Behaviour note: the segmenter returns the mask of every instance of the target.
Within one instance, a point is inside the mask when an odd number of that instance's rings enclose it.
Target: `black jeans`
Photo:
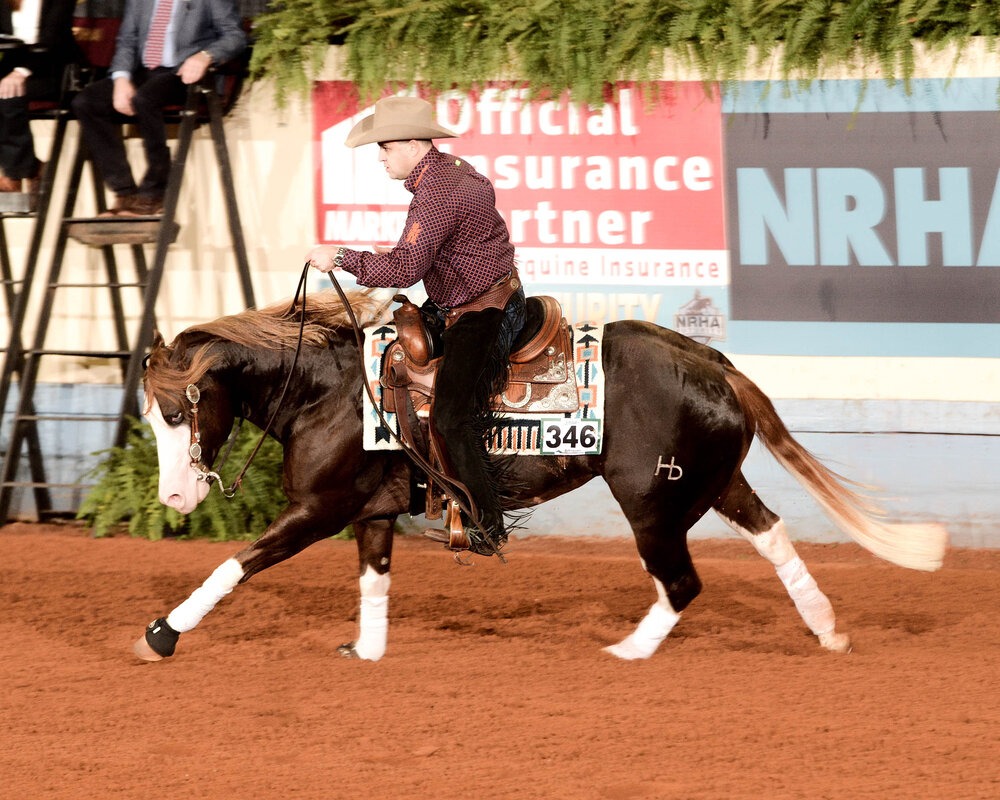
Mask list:
[[[19,97],[0,100],[0,168],[7,177],[17,180],[37,176],[40,164],[35,155],[33,138],[30,126],[29,102],[33,100],[58,100],[63,65],[54,61],[51,65],[28,78],[25,87],[25,94]],[[12,70],[0,63],[0,77],[6,76]]]
[[[501,499],[503,487],[498,484],[498,474],[487,454],[486,438],[495,422],[490,400],[506,385],[508,360],[513,343],[525,324],[525,295],[520,288],[510,299],[505,309],[492,308],[464,314],[442,334],[442,360],[435,383],[435,395],[431,421],[437,434],[445,443],[448,470],[467,487],[479,512],[481,525],[497,545],[506,538]]]
[[[167,106],[184,104],[187,88],[173,69],[161,67],[153,70],[138,68],[131,77],[137,91],[133,100],[134,117],[119,114],[112,105],[114,82],[109,77],[89,85],[73,99],[72,108],[81,125],[83,137],[90,154],[108,188],[119,195],[138,194],[151,197],[162,197],[168,181],[171,157],[167,141],[163,112]],[[147,171],[138,187],[127,159],[125,146],[121,136],[120,125],[134,123],[142,137],[147,166]]]

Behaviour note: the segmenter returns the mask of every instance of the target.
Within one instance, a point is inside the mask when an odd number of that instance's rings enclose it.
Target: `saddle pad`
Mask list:
[[[491,447],[492,452],[508,454],[537,455],[570,455],[599,454],[602,448],[603,426],[604,374],[601,362],[603,327],[579,322],[571,327],[573,358],[580,405],[576,412],[551,414],[534,413],[501,415]],[[395,415],[383,412],[388,431],[372,406],[367,392],[363,392],[364,450],[401,450],[398,440],[399,430]],[[366,377],[380,406],[382,389],[379,380],[382,354],[395,338],[395,328],[391,323],[365,328]]]

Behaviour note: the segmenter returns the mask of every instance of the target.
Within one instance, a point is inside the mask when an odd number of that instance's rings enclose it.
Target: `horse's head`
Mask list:
[[[150,424],[156,439],[159,471],[159,502],[184,513],[190,513],[208,494],[211,484],[207,478],[210,467],[230,432],[234,418],[228,391],[211,370],[219,359],[210,342],[189,340],[182,334],[169,347],[157,333],[146,364],[144,415]]]

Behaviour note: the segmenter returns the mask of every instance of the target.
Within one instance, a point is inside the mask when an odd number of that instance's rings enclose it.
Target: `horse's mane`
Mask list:
[[[147,362],[144,382],[148,404],[154,395],[181,395],[188,384],[196,384],[221,361],[225,354],[223,344],[228,343],[270,350],[294,349],[297,345],[301,329],[303,346],[327,347],[334,332],[350,325],[350,317],[336,292],[329,290],[306,297],[306,324],[301,328],[302,301],[284,301],[259,309],[251,309],[192,326],[181,332],[170,345],[154,344]],[[364,327],[387,319],[388,300],[369,290],[347,292],[347,298],[360,326]],[[193,348],[188,358],[173,360],[171,356],[182,338],[206,340]]]

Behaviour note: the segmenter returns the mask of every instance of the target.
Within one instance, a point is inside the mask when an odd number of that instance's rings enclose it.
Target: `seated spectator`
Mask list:
[[[43,163],[36,157],[29,115],[29,102],[33,100],[59,100],[65,66],[77,59],[78,53],[72,30],[75,0],[0,0],[0,33],[7,37],[0,62],[0,192],[37,194]]]
[[[108,189],[116,194],[116,201],[105,215],[142,216],[162,214],[164,194],[170,171],[170,155],[164,121],[164,108],[184,103],[187,86],[199,82],[212,64],[233,60],[247,45],[236,0],[127,0],[108,77],[92,83],[73,99],[72,108],[81,124],[84,142]],[[146,172],[140,183],[135,183],[119,128],[123,123],[134,123],[142,139],[146,160]]]

